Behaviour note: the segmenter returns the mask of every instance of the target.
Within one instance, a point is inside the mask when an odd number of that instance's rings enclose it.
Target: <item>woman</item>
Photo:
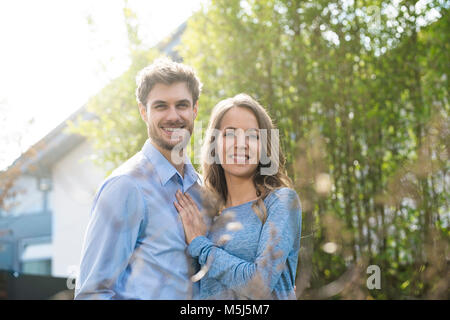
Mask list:
[[[264,108],[247,94],[240,94],[234,97],[219,102],[213,110],[203,151],[202,167],[206,192],[217,197],[221,206],[218,211],[209,232],[195,203],[189,196],[178,191],[176,196],[178,201],[174,203],[183,223],[189,254],[198,261],[202,268],[196,276],[200,279],[200,299],[296,299],[294,290],[301,230],[301,210],[299,198],[291,186],[290,179],[286,176],[284,166],[284,156],[278,147],[277,135],[271,120]]]

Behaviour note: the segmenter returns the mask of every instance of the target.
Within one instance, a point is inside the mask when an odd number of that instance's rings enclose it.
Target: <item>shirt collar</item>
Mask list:
[[[175,168],[148,139],[147,139],[142,149],[143,153],[153,165],[156,172],[160,178],[162,185],[165,185],[174,175],[179,174]],[[186,189],[188,188],[196,182],[200,184],[202,183],[198,175],[190,161],[189,157],[185,156],[184,181],[185,181],[184,185]]]
[[[185,190],[189,189],[192,185],[196,183],[200,186],[202,185],[202,181],[199,176],[195,169],[191,163],[189,157],[185,157],[184,177],[184,188]]]

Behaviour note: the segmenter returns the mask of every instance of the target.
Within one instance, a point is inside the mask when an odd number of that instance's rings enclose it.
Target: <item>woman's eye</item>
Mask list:
[[[248,133],[247,134],[246,136],[250,139],[253,140],[258,140],[259,138],[259,136],[257,132],[252,131]]]

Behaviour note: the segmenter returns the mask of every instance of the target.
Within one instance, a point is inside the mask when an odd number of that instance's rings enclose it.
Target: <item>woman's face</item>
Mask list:
[[[254,173],[258,166],[260,145],[259,134],[259,128],[257,120],[252,111],[244,107],[233,107],[225,113],[221,121],[219,129],[220,133],[218,140],[217,150],[219,155],[220,162],[226,174],[246,178],[250,178]]]

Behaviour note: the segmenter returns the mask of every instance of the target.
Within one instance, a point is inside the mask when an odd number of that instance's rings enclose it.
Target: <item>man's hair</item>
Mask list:
[[[137,87],[136,92],[136,96],[138,103],[142,103],[145,107],[148,95],[154,86],[158,83],[169,85],[180,82],[185,82],[192,96],[193,102],[193,106],[198,101],[202,85],[193,68],[184,64],[175,62],[167,58],[158,58],[150,65],[141,70],[138,74],[136,80]]]

